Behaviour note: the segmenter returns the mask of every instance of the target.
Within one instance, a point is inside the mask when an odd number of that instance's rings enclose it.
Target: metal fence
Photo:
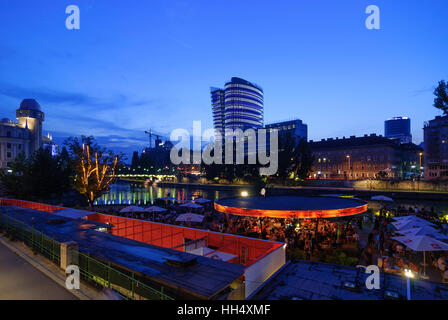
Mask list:
[[[39,253],[56,264],[60,266],[60,243],[46,236],[40,231],[27,225],[21,221],[15,219],[0,213],[0,229],[7,234],[10,239],[21,241],[33,250],[34,252]]]
[[[97,259],[81,252],[78,252],[78,265],[82,279],[96,284],[103,287],[112,289],[121,295],[124,299],[147,300],[172,300],[174,299],[163,293],[163,287],[159,290],[153,288],[134,278],[134,274],[128,275],[107,264],[101,262]],[[50,238],[40,231],[31,226],[0,212],[0,230],[7,235],[10,239],[22,241],[35,252],[40,254],[52,261],[59,266],[60,264],[60,243]]]

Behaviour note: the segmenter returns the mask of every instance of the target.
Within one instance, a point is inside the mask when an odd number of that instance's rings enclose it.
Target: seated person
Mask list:
[[[445,272],[446,271],[446,267],[447,263],[445,258],[442,254],[437,261],[438,267],[441,272]]]
[[[389,256],[387,256],[384,261],[383,263],[383,267],[385,271],[388,271],[393,270],[394,265],[394,261],[393,257]]]

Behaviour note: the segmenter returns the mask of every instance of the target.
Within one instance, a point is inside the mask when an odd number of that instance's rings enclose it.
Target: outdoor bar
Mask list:
[[[215,201],[214,208],[220,212],[235,215],[244,216],[278,218],[296,218],[300,219],[321,218],[334,218],[354,215],[365,212],[368,208],[367,203],[361,200],[335,197],[325,197],[289,196],[266,196],[238,197],[222,199]]]

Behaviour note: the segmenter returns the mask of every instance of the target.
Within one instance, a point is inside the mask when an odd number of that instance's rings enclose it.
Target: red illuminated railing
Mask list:
[[[228,234],[221,233],[205,230],[178,226],[114,216],[99,213],[86,216],[88,220],[104,223],[112,224],[111,233],[115,235],[146,243],[166,248],[172,248],[180,251],[184,250],[185,239],[194,240],[205,239],[207,247],[215,248],[217,250],[238,256],[229,262],[237,263],[248,266],[262,258],[272,251],[282,246],[283,243],[274,242]]]
[[[184,227],[141,220],[96,213],[91,213],[86,211],[86,220],[112,224],[111,234],[165,248],[172,248],[180,251],[184,251],[185,239],[194,240],[205,239],[207,247],[213,248],[217,251],[225,252],[237,256],[229,262],[240,264],[245,266],[249,266],[273,251],[284,245],[283,243],[276,242],[257,239],[193,228]],[[12,199],[6,199],[0,198],[0,206],[17,206],[36,210],[51,213],[58,210],[62,210],[67,208],[27,201]]]
[[[21,200],[11,199],[0,198],[0,206],[17,206],[36,210],[41,211],[52,213],[55,211],[65,209],[67,208],[62,207],[44,204],[28,201]]]

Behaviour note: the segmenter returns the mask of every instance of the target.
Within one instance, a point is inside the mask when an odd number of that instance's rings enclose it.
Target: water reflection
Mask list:
[[[146,188],[141,184],[136,184],[121,183],[112,185],[110,192],[99,198],[95,203],[99,205],[118,205],[123,204],[146,205],[153,204],[155,199],[170,196],[175,198],[177,202],[184,202],[192,199],[201,197],[213,200],[220,198],[238,195],[238,191],[230,191],[208,190],[189,188],[164,188],[152,186]],[[428,211],[432,206],[438,215],[443,215],[448,214],[448,201],[409,200],[402,200],[394,199],[393,203],[383,203],[389,207],[394,208],[398,206],[414,207],[416,206],[420,209],[424,207]],[[368,206],[374,210],[378,210],[381,203],[377,201],[370,201],[369,198],[363,198],[368,202]]]
[[[208,190],[195,189],[175,188],[164,188],[152,186],[146,188],[142,185],[138,184],[123,184],[121,183],[112,185],[110,191],[99,198],[95,203],[95,205],[118,205],[122,204],[145,205],[153,204],[156,199],[159,198],[170,196],[175,198],[177,202],[183,202],[191,200],[194,198],[205,198],[211,200],[234,195],[233,193],[228,191]]]

